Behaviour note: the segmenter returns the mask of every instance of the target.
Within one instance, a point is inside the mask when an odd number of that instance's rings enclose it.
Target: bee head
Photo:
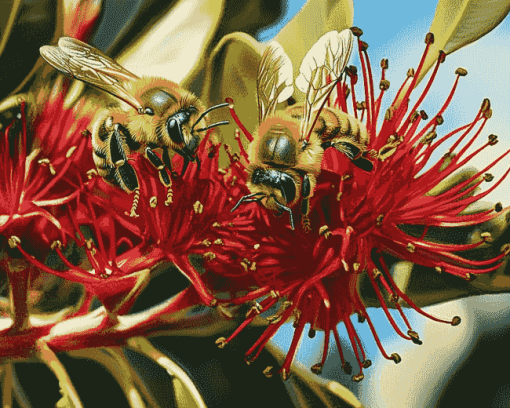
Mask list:
[[[291,205],[295,202],[298,189],[297,188],[294,178],[290,175],[277,169],[269,168],[256,168],[248,179],[252,190],[264,192],[267,199],[265,204],[266,208],[280,213],[281,209],[276,203],[276,201],[284,205]]]
[[[193,115],[198,113],[198,109],[190,105],[189,107],[182,109],[169,117],[166,122],[166,130],[171,141],[180,147],[175,149],[177,153],[178,153],[189,160],[193,161],[197,149],[200,143],[200,138],[199,134],[194,134],[191,129],[190,122]]]

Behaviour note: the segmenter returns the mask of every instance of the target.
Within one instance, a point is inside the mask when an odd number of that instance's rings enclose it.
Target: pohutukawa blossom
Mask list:
[[[85,130],[91,115],[84,106],[84,101],[79,102],[73,109],[62,109],[64,99],[61,92],[61,83],[56,83],[53,94],[46,88],[41,90],[32,102],[38,103],[45,108],[35,115],[31,124],[27,125],[27,107],[23,96],[19,97],[20,108],[16,118],[4,131],[2,135],[4,172],[4,180],[0,187],[2,196],[0,221],[0,226],[3,236],[28,237],[36,252],[42,244],[50,244],[56,239],[66,240],[65,231],[57,218],[59,207],[73,200],[77,195],[84,178],[80,173],[80,166],[91,162],[87,145],[91,143]],[[62,130],[61,139],[49,137],[55,123],[57,117]]]
[[[95,177],[87,187],[94,197],[102,196],[107,198],[110,204],[109,209],[115,216],[119,223],[131,229],[139,239],[144,256],[149,257],[153,263],[167,261],[171,262],[177,266],[193,284],[203,302],[208,305],[215,305],[216,299],[204,285],[195,265],[190,261],[189,254],[201,255],[203,259],[208,259],[215,264],[222,264],[221,258],[215,260],[214,249],[225,245],[221,239],[212,239],[215,230],[220,227],[230,228],[230,211],[236,199],[240,198],[243,186],[235,182],[242,175],[235,176],[235,168],[228,171],[218,168],[218,157],[221,144],[213,142],[210,138],[211,130],[198,148],[197,154],[201,166],[190,166],[184,175],[173,179],[171,201],[168,200],[168,189],[160,182],[157,170],[142,157],[133,157],[132,164],[136,171],[145,176],[140,178],[140,195],[138,206],[139,217],[133,218],[128,215],[132,200],[132,196],[106,184],[100,177]],[[244,213],[250,216],[260,214],[260,209],[247,208]],[[179,169],[182,164],[181,157],[174,157],[174,167]],[[235,230],[229,240],[235,240]],[[230,149],[226,146],[228,155]]]
[[[355,89],[358,78],[356,67],[348,67],[329,95],[328,105],[346,112],[366,126],[368,133],[367,158],[374,164],[371,173],[360,169],[344,155],[333,149],[326,150],[315,193],[310,202],[310,234],[299,228],[292,232],[286,216],[278,220],[269,214],[250,219],[245,213],[231,219],[232,229],[227,232],[218,227],[216,237],[226,244],[214,250],[214,260],[207,262],[203,282],[213,292],[224,282],[220,304],[233,306],[253,302],[244,322],[230,337],[217,339],[218,346],[224,346],[263,312],[270,326],[246,354],[247,362],[253,361],[280,326],[293,316],[295,331],[286,359],[278,371],[286,380],[301,336],[309,323],[309,337],[317,330],[325,331],[323,359],[311,368],[314,373],[320,373],[326,359],[331,332],[336,340],[345,372],[351,372],[351,365],[344,359],[337,329],[338,322],[344,322],[357,360],[353,381],[359,381],[364,378],[363,369],[371,365],[349,317],[354,313],[368,324],[383,356],[399,364],[401,357],[396,353],[389,354],[384,350],[357,289],[360,273],[366,273],[391,325],[400,336],[421,345],[421,339],[411,326],[400,305],[400,299],[419,313],[435,321],[455,326],[462,320],[458,316],[445,320],[434,317],[419,308],[393,281],[386,254],[468,280],[500,268],[510,249],[506,244],[497,257],[481,260],[473,260],[463,256],[462,252],[478,248],[491,241],[490,233],[483,233],[478,242],[461,245],[438,243],[427,234],[431,227],[452,228],[478,225],[491,220],[504,210],[500,204],[489,210],[475,214],[461,213],[471,204],[483,198],[497,187],[510,171],[484,192],[476,193],[477,186],[494,178],[487,172],[509,154],[510,149],[469,178],[436,195],[429,192],[485,149],[497,144],[497,136],[490,135],[486,144],[469,154],[469,149],[480,135],[492,112],[489,100],[484,100],[472,122],[438,138],[444,114],[451,102],[459,80],[468,72],[459,68],[450,94],[439,111],[429,118],[420,106],[430,89],[445,55],[440,52],[434,69],[424,90],[410,108],[410,97],[435,37],[427,33],[425,51],[416,71],[410,70],[407,78],[397,92],[393,103],[386,112],[381,112],[381,101],[390,85],[385,76],[389,61],[383,59],[380,83],[376,88],[367,50],[368,45],[361,40],[362,30],[351,28],[358,46],[363,82],[364,101],[358,101]],[[239,142],[241,159],[232,163],[231,173],[246,183],[247,154]],[[431,164],[431,155],[448,140],[456,140],[442,159]],[[400,313],[402,322],[397,323],[388,311],[387,298]],[[233,111],[234,119],[247,138],[252,137]],[[409,226],[421,226],[420,234],[411,233]],[[294,211],[295,225],[301,225],[299,211]],[[264,373],[270,377],[275,371],[269,367]],[[244,205],[263,208],[258,202]],[[277,312],[267,316],[270,310],[280,307]],[[233,233],[236,242],[228,242]]]

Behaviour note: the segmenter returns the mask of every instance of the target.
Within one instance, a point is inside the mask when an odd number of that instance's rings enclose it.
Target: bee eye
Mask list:
[[[167,130],[170,137],[172,141],[178,144],[184,143],[184,140],[182,132],[181,124],[176,118],[172,117],[171,116],[169,120],[167,123]]]
[[[146,114],[150,116],[154,116],[154,112],[153,109],[152,109],[148,107],[144,109],[144,114]]]

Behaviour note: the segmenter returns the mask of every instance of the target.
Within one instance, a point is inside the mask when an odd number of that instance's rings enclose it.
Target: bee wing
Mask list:
[[[291,97],[294,91],[293,82],[293,69],[291,61],[279,43],[274,41],[269,44],[264,53],[259,68],[257,79],[257,91],[259,110],[259,122],[261,122],[269,115],[275,112],[277,103],[281,103]]]
[[[322,36],[312,47],[305,56],[300,67],[300,74],[296,79],[295,83],[297,88],[306,94],[303,118],[301,124],[301,134],[303,139],[308,134],[313,121],[312,120],[313,113],[320,110],[325,102],[329,97],[336,84],[340,79],[350,57],[353,48],[354,38],[350,29],[346,29],[339,33],[336,31],[329,32]]]
[[[138,110],[142,110],[142,105],[140,101],[128,92],[123,85],[124,82],[139,79],[138,77],[125,69],[115,61],[93,47],[76,39],[68,37],[61,37],[58,42],[58,46],[44,46],[40,48],[40,52],[43,58],[55,68],[65,74],[94,86],[112,94],[118,98],[124,101]]]

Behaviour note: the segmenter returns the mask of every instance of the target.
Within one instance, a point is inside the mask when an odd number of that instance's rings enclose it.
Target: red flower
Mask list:
[[[62,82],[55,85],[55,91],[50,94],[48,88],[43,88],[35,97],[35,103],[45,107],[36,114],[31,124],[27,126],[26,101],[20,100],[20,110],[16,118],[2,133],[3,171],[4,180],[0,187],[2,198],[0,205],[0,229],[2,236],[9,237],[13,236],[28,240],[36,253],[57,239],[66,240],[66,232],[58,218],[59,207],[71,201],[75,198],[84,179],[79,170],[81,166],[86,165],[90,162],[90,140],[85,129],[90,120],[90,114],[83,107],[83,100],[72,109],[63,109]],[[61,133],[61,138],[53,138],[56,125]],[[55,118],[60,119],[55,124]]]
[[[436,321],[456,325],[461,322],[457,315],[450,321],[438,319],[421,310],[398,287],[392,279],[385,253],[470,280],[477,274],[492,272],[501,266],[510,249],[503,246],[500,255],[490,259],[470,260],[458,253],[480,247],[492,238],[485,232],[479,242],[464,245],[439,243],[426,236],[430,227],[453,228],[478,225],[494,219],[502,209],[500,205],[491,210],[476,214],[460,214],[471,204],[484,197],[498,185],[502,179],[486,192],[476,194],[475,190],[482,181],[493,179],[486,172],[510,152],[506,152],[474,176],[436,195],[428,193],[481,151],[497,142],[496,136],[491,135],[486,145],[471,154],[465,154],[491,115],[489,100],[485,100],[473,122],[454,131],[435,141],[437,127],[443,122],[442,115],[451,101],[460,76],[466,72],[459,68],[452,92],[439,112],[428,123],[425,112],[418,113],[419,106],[425,97],[445,56],[441,53],[427,86],[412,109],[408,109],[409,98],[433,37],[428,33],[426,50],[415,75],[411,72],[377,130],[382,97],[389,85],[384,76],[388,61],[383,60],[380,93],[376,98],[366,44],[358,39],[366,100],[358,104],[354,88],[358,78],[355,68],[349,67],[330,100],[334,107],[347,112],[349,107],[346,79],[351,81],[352,106],[363,110],[360,118],[356,109],[353,114],[366,124],[370,138],[368,149],[375,169],[369,173],[359,170],[346,157],[331,149],[326,151],[317,187],[311,202],[310,219],[312,232],[307,234],[299,229],[291,231],[286,218],[280,222],[266,213],[261,204],[244,206],[262,209],[260,215],[253,218],[250,213],[235,214],[219,228],[211,229],[211,242],[218,240],[222,242],[207,258],[206,271],[195,284],[201,291],[208,290],[216,295],[220,304],[233,307],[252,300],[253,304],[244,322],[228,339],[220,338],[217,343],[222,348],[260,314],[280,306],[278,313],[266,317],[270,325],[246,355],[247,362],[253,361],[280,326],[293,315],[295,332],[287,357],[279,370],[284,379],[288,378],[292,360],[306,324],[310,324],[309,336],[313,337],[316,329],[326,331],[322,361],[311,368],[313,372],[320,373],[327,355],[330,333],[334,334],[345,370],[350,372],[350,365],[344,361],[336,325],[344,321],[359,367],[358,373],[352,377],[357,382],[364,377],[362,369],[371,366],[349,316],[354,313],[367,322],[384,357],[398,363],[402,360],[397,353],[388,355],[383,348],[357,289],[360,273],[366,272],[391,325],[400,336],[420,345],[421,340],[409,323],[398,302],[400,297],[415,310]],[[445,157],[425,171],[432,153],[447,140],[460,133],[458,138]],[[406,327],[403,332],[389,313],[384,297],[386,292],[400,313]],[[242,159],[232,162],[230,173],[246,183],[243,163],[247,156],[240,145]],[[423,226],[420,234],[413,234],[408,226]],[[234,118],[249,139],[248,133],[233,112]],[[361,36],[361,30],[352,29],[356,36]],[[265,372],[269,377],[273,373],[269,367]],[[250,194],[245,187],[242,195]]]

